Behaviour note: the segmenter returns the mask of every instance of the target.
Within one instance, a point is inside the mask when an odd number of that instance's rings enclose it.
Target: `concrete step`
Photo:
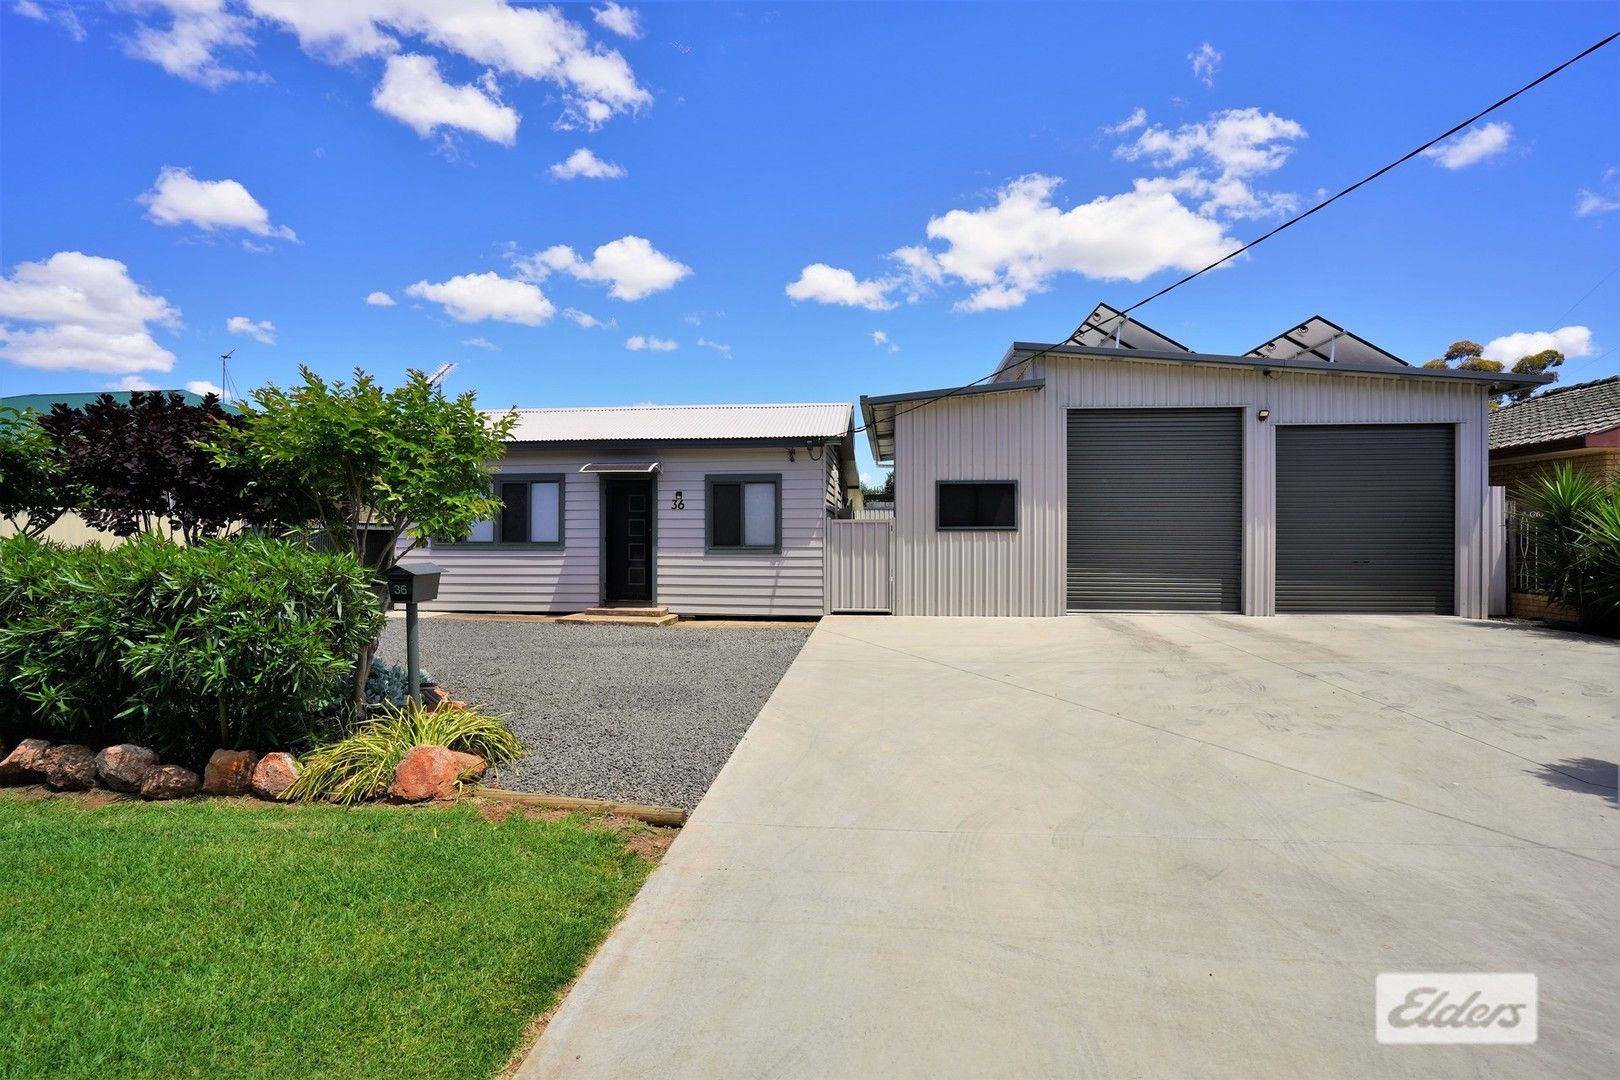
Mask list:
[[[589,611],[562,616],[557,621],[563,623],[608,625],[626,625],[659,627],[675,624],[679,617],[666,611],[661,614],[649,614],[645,615],[627,614],[620,609],[593,609]]]
[[[583,614],[606,616],[660,617],[669,614],[668,606],[615,606],[589,608]]]

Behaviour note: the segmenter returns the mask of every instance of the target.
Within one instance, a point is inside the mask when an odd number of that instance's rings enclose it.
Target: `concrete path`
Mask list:
[[[1436,618],[1100,616],[1042,620],[828,618],[821,623],[659,869],[560,1010],[519,1077],[1613,1076],[1620,1057],[1620,814],[1613,789],[1620,738],[1620,645],[1537,629]],[[1380,971],[1528,971],[1540,977],[1540,1040],[1535,1046],[1381,1046],[1374,1041],[1373,983]]]

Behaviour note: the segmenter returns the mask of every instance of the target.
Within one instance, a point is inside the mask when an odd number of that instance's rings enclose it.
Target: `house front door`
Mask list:
[[[603,601],[607,604],[651,604],[654,598],[653,568],[656,478],[649,474],[609,474],[603,476],[605,556]]]

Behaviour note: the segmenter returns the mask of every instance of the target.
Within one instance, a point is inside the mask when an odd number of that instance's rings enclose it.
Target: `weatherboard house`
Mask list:
[[[1547,382],[1546,377],[1417,368],[1320,317],[1313,317],[1238,357],[1197,352],[1103,305],[1065,345],[1013,343],[987,383],[958,392],[924,391],[862,398],[863,425],[875,459],[895,468],[895,508],[886,574],[875,575],[835,554],[829,562],[829,610],[883,610],[902,615],[1053,616],[1076,611],[1171,611],[1244,613],[1377,612],[1487,616],[1500,538],[1488,489],[1487,406],[1492,393]],[[862,550],[883,545],[863,534]]]
[[[850,404],[836,403],[519,409],[506,454],[493,467],[501,511],[460,543],[432,543],[405,557],[442,566],[439,594],[429,609],[481,612],[570,613],[602,607],[663,607],[684,616],[815,617],[824,613],[823,562],[828,523],[859,500]]]

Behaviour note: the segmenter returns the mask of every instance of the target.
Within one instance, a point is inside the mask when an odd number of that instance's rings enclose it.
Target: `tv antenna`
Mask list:
[[[238,396],[229,374],[228,367],[228,362],[234,355],[234,348],[220,355],[221,365],[221,377],[220,384],[223,396],[227,401],[236,399]]]
[[[428,384],[442,394],[442,384],[444,379],[459,366],[454,362],[449,362],[441,365],[427,377]]]

